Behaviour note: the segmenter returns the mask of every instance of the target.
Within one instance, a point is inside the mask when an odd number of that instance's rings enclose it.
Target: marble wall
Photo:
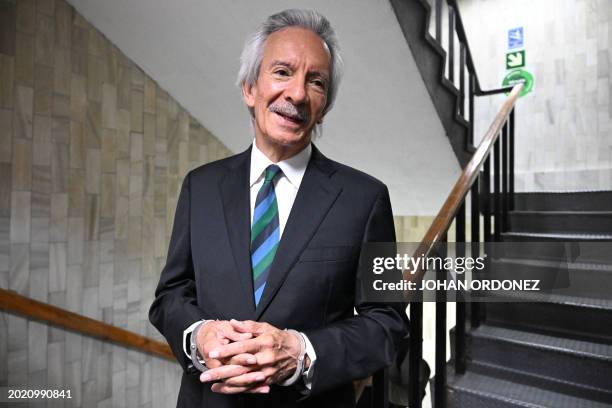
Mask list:
[[[523,191],[605,189],[612,189],[612,105],[610,101],[612,90],[611,66],[612,62],[612,2],[604,0],[459,0],[459,5],[481,82],[484,88],[498,88],[506,72],[507,29],[523,26],[525,34],[526,68],[535,76],[535,87],[533,92],[519,101],[517,109],[517,189]],[[504,97],[478,97],[476,108],[477,117],[476,136],[483,135]]]
[[[0,287],[148,336],[162,339],[146,316],[165,257],[180,183],[187,171],[200,164],[227,156],[231,152],[184,110],[179,104],[63,0],[0,0]],[[116,407],[173,407],[177,395],[180,370],[177,364],[0,312],[0,386],[52,386],[70,388],[74,397],[71,401],[56,401],[50,405]]]

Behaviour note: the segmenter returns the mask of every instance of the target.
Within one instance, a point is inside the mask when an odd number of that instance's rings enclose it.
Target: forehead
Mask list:
[[[298,27],[290,27],[275,32],[270,35],[266,41],[264,50],[263,61],[264,65],[276,61],[280,61],[295,64],[305,63],[312,68],[329,71],[331,60],[330,53],[324,41],[315,33],[309,29]]]

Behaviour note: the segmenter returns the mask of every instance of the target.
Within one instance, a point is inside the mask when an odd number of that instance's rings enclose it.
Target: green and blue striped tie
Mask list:
[[[264,181],[257,195],[253,217],[253,221],[251,231],[251,260],[254,285],[254,293],[255,305],[257,306],[263,293],[270,270],[271,265],[278,247],[280,239],[280,230],[277,201],[275,193],[274,179],[283,173],[277,165],[271,165],[266,168]]]

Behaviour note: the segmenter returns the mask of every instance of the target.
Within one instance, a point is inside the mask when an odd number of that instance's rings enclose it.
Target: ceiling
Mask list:
[[[389,186],[395,215],[431,215],[437,212],[459,174],[459,167],[390,5],[387,0],[326,0],[292,1],[270,0],[231,0],[223,1],[201,0],[68,0],[79,12],[165,89],[195,117],[234,152],[244,151],[252,139],[249,116],[235,84],[240,54],[245,38],[269,15],[284,9],[295,7],[316,9],[328,17],[337,32],[345,61],[345,73],[334,109],[325,118],[322,135],[316,142],[324,154],[331,158],[367,172],[382,180]]]

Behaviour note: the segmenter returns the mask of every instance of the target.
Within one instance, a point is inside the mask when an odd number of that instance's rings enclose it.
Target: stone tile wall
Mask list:
[[[227,156],[231,152],[184,110],[180,105],[63,0],[0,0],[0,287],[148,336],[162,339],[146,316],[165,257],[180,183],[188,170],[201,164]],[[74,398],[66,402],[56,401],[49,405],[116,407],[165,407],[175,405],[180,370],[177,364],[0,312],[0,386],[53,386],[71,388]]]

